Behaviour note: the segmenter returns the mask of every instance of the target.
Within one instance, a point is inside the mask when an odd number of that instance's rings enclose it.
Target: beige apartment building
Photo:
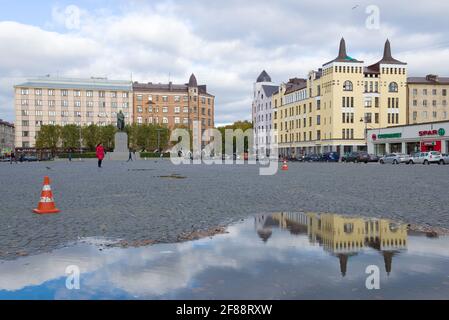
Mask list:
[[[390,42],[385,43],[384,54],[381,60],[374,64],[368,64],[347,55],[345,39],[341,39],[338,57],[324,64],[318,71],[311,71],[306,79],[295,78],[286,83],[282,84],[278,93],[273,95],[274,115],[275,140],[278,144],[280,154],[284,156],[296,156],[301,154],[320,153],[335,151],[341,154],[353,151],[367,150],[367,130],[372,129],[407,124],[407,64],[392,58]]]
[[[132,81],[109,80],[105,78],[76,79],[72,78],[60,78],[44,77],[35,79],[30,79],[26,82],[15,86],[15,103],[16,119],[15,124],[16,130],[15,147],[20,148],[27,148],[35,146],[36,137],[41,125],[63,125],[73,124],[81,126],[87,126],[92,124],[104,126],[116,123],[116,116],[119,111],[124,112],[126,123],[131,123],[133,118],[132,95]]]
[[[448,105],[449,77],[440,77],[436,75],[428,75],[425,77],[412,77],[408,78],[408,124],[418,124],[432,122],[449,121]]]
[[[171,83],[165,84],[141,83],[135,82],[133,84],[134,122],[138,124],[154,124],[165,125],[171,129],[182,126],[193,129],[193,121],[198,121],[201,125],[202,130],[208,129],[214,127],[214,103],[215,97],[207,92],[207,85],[198,85],[196,77],[192,74],[187,84],[175,84]]]
[[[0,156],[2,156],[6,154],[9,154],[14,150],[15,132],[14,124],[4,121],[0,118]]]

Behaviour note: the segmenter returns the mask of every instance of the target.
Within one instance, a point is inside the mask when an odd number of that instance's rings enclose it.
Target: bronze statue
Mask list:
[[[121,110],[120,111],[117,115],[117,127],[119,131],[124,131],[125,127],[125,116]]]

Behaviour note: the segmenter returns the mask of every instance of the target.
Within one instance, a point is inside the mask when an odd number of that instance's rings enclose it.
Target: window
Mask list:
[[[75,107],[81,107],[81,101],[75,101]]]
[[[28,100],[22,99],[21,101],[21,105],[24,106],[28,106]]]
[[[104,91],[99,91],[99,97],[101,98],[105,98],[106,94],[106,92]]]
[[[56,111],[49,111],[48,114],[51,118],[52,117],[56,116]]]
[[[140,116],[138,117],[137,118],[137,122],[138,124],[142,124],[143,122],[142,117]]]
[[[49,107],[54,107],[56,103],[55,100],[49,100],[48,103]]]
[[[162,110],[163,113],[168,113],[168,107],[163,107]]]
[[[61,95],[65,97],[68,96],[68,90],[61,90]]]
[[[153,96],[151,95],[148,96],[148,101],[153,101]]]
[[[180,102],[180,96],[174,96],[174,102]]]
[[[137,94],[137,101],[142,101],[143,97],[140,93],[138,96]]]
[[[81,112],[79,111],[75,111],[74,114],[75,117],[81,117]]]
[[[138,113],[142,113],[143,111],[142,106],[137,106],[137,111]]]
[[[428,103],[427,105],[427,100],[423,100],[423,106],[426,107],[427,107]]]
[[[367,124],[371,124],[372,122],[372,113],[365,113],[365,121]]]
[[[413,113],[413,120],[416,121],[417,119],[417,113],[415,110]]]
[[[87,107],[92,108],[94,106],[94,102],[92,101],[88,101],[87,103]]]
[[[122,105],[123,108],[125,109],[129,108],[129,103],[128,102],[124,102]]]
[[[118,105],[117,102],[111,102],[111,107],[113,108],[117,108]]]
[[[117,98],[117,92],[113,91],[112,93],[111,91],[111,98]]]
[[[413,94],[415,97],[418,93],[418,90],[417,89],[413,89]]]
[[[149,107],[148,108],[148,112],[151,113],[153,112],[153,107],[151,106]]]
[[[35,89],[35,95],[40,96],[42,95],[42,89]]]
[[[183,113],[188,113],[188,107],[183,107]]]
[[[129,98],[129,93],[127,92],[123,92],[122,94],[122,98]]]
[[[447,89],[443,89],[442,91],[442,95],[445,96],[447,96]]]
[[[175,113],[180,113],[181,109],[180,107],[175,107],[174,110]]]
[[[423,89],[423,95],[427,95],[428,92],[427,89]]]
[[[162,122],[164,124],[168,124],[168,118],[167,117],[163,117]]]
[[[51,96],[55,96],[55,90],[51,89],[48,89],[48,95]]]
[[[189,123],[189,119],[187,118],[183,118],[183,124],[188,124]]]
[[[75,90],[74,93],[74,97],[80,97],[81,95],[81,91],[77,90]]]
[[[396,82],[392,82],[391,84],[390,82],[389,88],[389,92],[398,92],[398,84]]]
[[[21,95],[28,95],[29,94],[29,90],[27,89],[21,89]]]
[[[438,90],[434,89],[433,88],[432,93],[435,97],[437,95],[437,91]]]
[[[432,106],[435,107],[437,106],[437,101],[435,100],[432,101]]]
[[[180,124],[180,118],[179,117],[175,117],[174,119],[174,123],[176,124]]]
[[[61,102],[61,106],[64,107],[68,107],[69,104],[67,100],[62,100]]]
[[[162,101],[164,102],[168,102],[168,96],[162,96]]]
[[[375,123],[378,124],[379,124],[379,113],[375,113]]]
[[[86,96],[89,97],[93,97],[93,91],[86,91]]]
[[[42,106],[43,104],[42,100],[35,100],[35,105],[38,106]]]
[[[417,107],[416,106],[418,105],[417,100],[413,100],[413,106]]]

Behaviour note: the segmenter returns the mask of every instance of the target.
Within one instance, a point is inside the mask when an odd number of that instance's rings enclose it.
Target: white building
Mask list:
[[[119,111],[124,112],[126,123],[132,123],[133,115],[133,104],[132,85],[131,81],[110,80],[103,78],[80,79],[43,77],[44,78],[30,79],[26,82],[15,86],[15,103],[16,119],[15,124],[16,132],[15,147],[20,148],[35,147],[36,135],[42,125],[65,125],[72,124],[83,126],[93,124],[103,126],[116,123],[116,116]]]
[[[279,86],[273,83],[270,77],[265,70],[259,75],[259,76],[254,84],[254,90],[252,108],[253,131],[254,137],[254,146],[255,150],[258,150],[259,154],[269,156],[270,148],[272,141],[271,130],[274,130],[273,125],[273,116],[272,95],[279,90]]]
[[[449,121],[436,122],[392,127],[379,129],[369,130],[367,135],[368,145],[368,152],[373,154],[382,155],[390,153],[403,153],[410,154],[415,152],[438,151],[444,153],[449,152]]]

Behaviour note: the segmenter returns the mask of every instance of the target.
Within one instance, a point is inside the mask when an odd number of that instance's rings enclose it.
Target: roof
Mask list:
[[[190,86],[190,84],[172,84],[171,82],[167,84],[162,84],[144,83],[134,82],[132,86],[134,91],[153,92],[157,92],[176,93],[176,92],[181,93],[187,93]],[[207,92],[207,85],[198,85],[198,93],[206,95],[213,97],[214,96]]]
[[[27,81],[14,87],[36,87],[40,88],[61,89],[84,89],[89,90],[89,89],[126,91],[130,91],[132,87],[131,85],[131,81],[119,80],[109,80],[105,78],[95,78],[93,77],[89,79],[73,78],[62,78],[42,77],[40,78],[28,79]]]
[[[346,47],[346,43],[344,38],[342,38],[340,42],[339,50],[339,54],[338,55],[335,59],[324,64],[325,65],[327,65],[334,62],[338,62],[357,63],[363,63],[363,61],[360,61],[351,57],[347,55]]]
[[[286,85],[286,90],[284,94],[289,94],[299,90],[304,89],[307,87],[307,81],[306,79],[298,78],[292,78],[294,79],[290,79],[288,83]]]
[[[271,78],[265,70],[264,69],[258,77],[256,81],[257,83],[266,82],[272,82],[272,79]]]
[[[432,75],[429,75],[425,77],[410,77],[407,79],[407,83],[410,84],[427,84],[440,85],[449,84],[449,77],[440,77]]]
[[[194,74],[192,72],[192,74],[189,79],[188,86],[191,87],[197,87],[197,85],[198,87],[197,80]]]
[[[407,63],[402,62],[392,57],[390,40],[389,42],[388,38],[387,40],[384,47],[384,53],[382,59],[378,62],[368,67],[367,66],[367,71],[370,72],[376,73],[380,71],[380,66],[381,64],[402,65],[407,65]]]
[[[279,90],[279,86],[271,85],[262,85],[262,89],[264,90],[266,97],[270,97]]]
[[[4,126],[8,126],[9,127],[14,128],[14,124],[12,123],[10,123],[1,119],[0,120],[0,125]]]

